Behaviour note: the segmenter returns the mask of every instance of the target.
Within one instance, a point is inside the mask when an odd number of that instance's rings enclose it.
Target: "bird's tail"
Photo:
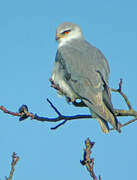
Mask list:
[[[102,131],[106,134],[109,132],[109,128],[108,123],[104,120],[100,118],[96,118],[99,123],[100,126]]]
[[[96,117],[98,118],[96,118],[99,124],[101,129],[103,132],[103,133],[107,134],[108,133],[110,129],[107,122],[103,119]],[[120,128],[114,128],[120,133],[121,132]]]
[[[97,105],[95,109],[95,106],[92,106],[92,104],[88,103],[88,105],[90,108],[91,113],[93,117],[97,119],[101,128],[101,129],[104,133],[108,133],[110,129],[108,123],[110,123],[114,129],[115,129],[119,132],[121,132],[120,127],[119,129],[119,124],[117,119],[113,112],[109,110],[103,102],[102,103]]]
[[[98,121],[102,131],[105,133],[108,133],[110,129],[108,123],[109,122],[112,126],[112,127],[118,131],[120,134],[121,131],[119,127],[119,124],[117,119],[115,115],[111,113],[105,105],[103,105],[104,107],[104,114],[103,114],[105,118],[100,117],[102,116],[97,115],[96,118]]]
[[[110,123],[114,129],[115,129],[120,133],[121,132],[117,118],[112,110],[111,112],[110,109],[108,109],[106,105],[103,103],[102,105],[104,110],[104,114],[103,112],[105,118],[102,119],[102,117],[100,121],[102,122],[99,122],[101,127],[102,126],[105,127],[101,124],[104,124],[107,125],[105,124],[107,122],[106,121]],[[107,126],[106,127],[108,130]],[[106,122],[104,123],[104,121]]]

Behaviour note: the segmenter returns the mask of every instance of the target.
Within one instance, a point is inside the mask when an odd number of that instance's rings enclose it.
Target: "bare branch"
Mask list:
[[[4,106],[0,106],[0,110],[3,111],[3,112],[11,115],[20,117],[19,120],[21,121],[27,119],[29,117],[30,117],[32,121],[32,119],[37,120],[43,122],[58,122],[63,120],[64,121],[60,123],[56,126],[50,129],[54,130],[63,125],[68,121],[70,120],[85,119],[91,119],[93,118],[92,115],[82,115],[66,116],[60,113],[60,112],[53,104],[48,98],[47,100],[51,107],[57,113],[57,117],[54,118],[44,117],[39,116],[36,114],[29,112],[28,107],[25,105],[23,105],[20,107],[18,112],[14,112],[7,110]],[[127,97],[122,91],[122,79],[121,79],[119,84],[119,88],[117,89],[111,89],[112,91],[120,93],[120,94],[124,99],[128,107],[128,110],[120,109],[114,109],[114,112],[116,116],[131,116],[135,118],[123,124],[119,123],[119,126],[120,128],[125,126],[137,120],[137,111],[134,111]],[[80,107],[82,107],[86,105],[82,102],[73,102],[73,105]],[[113,128],[109,130],[114,130]]]
[[[91,152],[92,154],[91,150],[93,147],[95,143],[96,142],[91,142],[89,138],[88,137],[85,141],[86,148],[84,150],[83,160],[81,161],[80,161],[83,166],[86,166],[87,170],[89,171],[90,175],[91,176],[93,180],[98,180],[96,174],[95,176],[94,167],[94,158],[90,158]],[[99,180],[101,180],[101,176],[99,176]]]
[[[115,109],[114,112],[116,116],[131,116],[136,117],[137,116],[137,112],[135,111],[129,110],[119,109]]]
[[[15,116],[21,116],[22,114],[18,112],[12,112],[8,110],[3,106],[0,106],[0,110],[1,110],[5,113]]]
[[[20,117],[24,116],[25,113],[26,113],[26,118],[31,117],[29,118],[33,119],[43,122],[47,121],[48,122],[57,122],[63,120],[72,120],[79,119],[88,118],[92,118],[92,116],[90,115],[82,115],[66,116],[62,115],[57,109],[57,107],[56,109],[57,111],[56,112],[58,111],[60,115],[58,117],[52,118],[45,117],[41,117],[36,114],[31,113],[31,112],[14,112],[7,110],[4,106],[0,106],[0,110],[1,110],[5,113],[15,116],[19,116]],[[53,105],[50,101],[50,104],[52,104],[51,108],[52,107],[53,109]],[[55,111],[55,107],[54,105],[54,109]]]
[[[59,116],[63,116],[61,114],[57,109],[47,97],[47,100],[48,102],[55,111]]]
[[[137,121],[137,118],[135,118],[133,119],[128,121],[128,122],[121,124],[120,123],[120,128],[124,127],[136,121]],[[110,128],[110,130],[116,130],[114,128]]]
[[[15,165],[16,165],[19,159],[19,157],[18,155],[17,157],[15,152],[13,152],[12,156],[11,169],[10,174],[8,178],[6,176],[5,179],[8,180],[12,180],[15,169]]]
[[[68,121],[66,120],[64,120],[64,121],[60,123],[56,126],[51,128],[51,130],[54,130],[63,125]]]
[[[119,87],[120,88],[116,89],[111,88],[111,91],[120,93],[120,94],[124,99],[130,111],[134,111],[127,97],[122,91],[122,83],[123,83],[122,79],[120,79],[119,86]]]
[[[92,115],[82,115],[66,116],[61,114],[55,107],[51,102],[51,101],[48,100],[48,103],[49,101],[52,108],[53,108],[58,115],[58,116],[54,118],[42,117],[27,111],[18,112],[14,112],[7,110],[4,106],[0,106],[0,110],[4,111],[3,112],[11,115],[20,117],[20,121],[27,119],[29,117],[30,117],[32,121],[32,119],[37,120],[43,122],[58,122],[63,120],[65,120],[56,126],[50,129],[54,130],[63,125],[68,121],[70,120],[85,119],[90,119],[88,118],[92,119],[93,118]],[[132,110],[123,110],[115,109],[114,111],[116,116],[132,116],[137,117],[137,112]],[[137,120],[134,119],[127,122],[122,125],[121,123],[120,126],[121,127],[125,126]],[[113,129],[114,128],[110,129],[113,130]]]

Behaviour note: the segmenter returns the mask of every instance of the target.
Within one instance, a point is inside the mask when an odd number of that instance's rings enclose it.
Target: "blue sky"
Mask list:
[[[54,89],[50,87],[49,79],[55,57],[57,46],[55,39],[55,31],[57,26],[61,23],[67,21],[79,24],[86,39],[101,50],[109,61],[111,71],[110,78],[110,86],[114,88],[118,88],[119,79],[123,77],[123,90],[127,95],[132,103],[133,108],[137,109],[137,85],[136,81],[137,73],[136,69],[137,65],[137,25],[136,21],[137,13],[136,9],[137,3],[135,0],[95,1],[91,0],[83,1],[62,1],[26,0],[20,1],[10,0],[0,1],[0,77],[1,87],[0,94],[1,104],[11,110],[16,111],[23,104],[28,104],[29,110],[42,116],[55,117],[55,113],[46,101],[48,97],[64,115],[68,115],[89,113],[87,109],[77,108],[67,104],[63,98],[58,98]],[[137,142],[134,138],[137,131],[137,124],[136,122],[122,129],[122,133],[112,132],[107,135],[103,135],[96,120],[78,120],[67,123],[55,131],[49,129],[56,124],[50,123],[27,120],[22,122],[18,122],[18,118],[10,116],[0,112],[0,140],[1,144],[0,155],[0,178],[2,179],[9,174],[12,151],[14,151],[20,156],[20,160],[16,167],[14,179],[35,179],[44,179],[53,180],[57,179],[64,180],[73,179],[86,180],[91,179],[85,167],[82,167],[79,162],[83,157],[84,140],[88,137],[96,143],[93,150],[93,155],[95,159],[95,171],[97,175],[101,174],[103,180],[109,179],[113,180],[118,179],[122,179],[126,180],[133,179],[137,179]],[[117,94],[112,94],[113,103],[115,108],[127,108],[122,98]],[[131,118],[120,118],[122,123]]]

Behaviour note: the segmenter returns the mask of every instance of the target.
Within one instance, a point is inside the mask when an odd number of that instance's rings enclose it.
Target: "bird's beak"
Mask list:
[[[60,34],[56,34],[56,41],[62,38],[64,38],[64,35]]]

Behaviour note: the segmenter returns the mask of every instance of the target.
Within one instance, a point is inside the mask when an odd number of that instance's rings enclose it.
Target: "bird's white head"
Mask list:
[[[61,24],[57,27],[56,32],[56,39],[59,44],[59,48],[60,47],[64,45],[74,39],[78,39],[83,38],[82,32],[79,26],[75,24],[67,22]]]

